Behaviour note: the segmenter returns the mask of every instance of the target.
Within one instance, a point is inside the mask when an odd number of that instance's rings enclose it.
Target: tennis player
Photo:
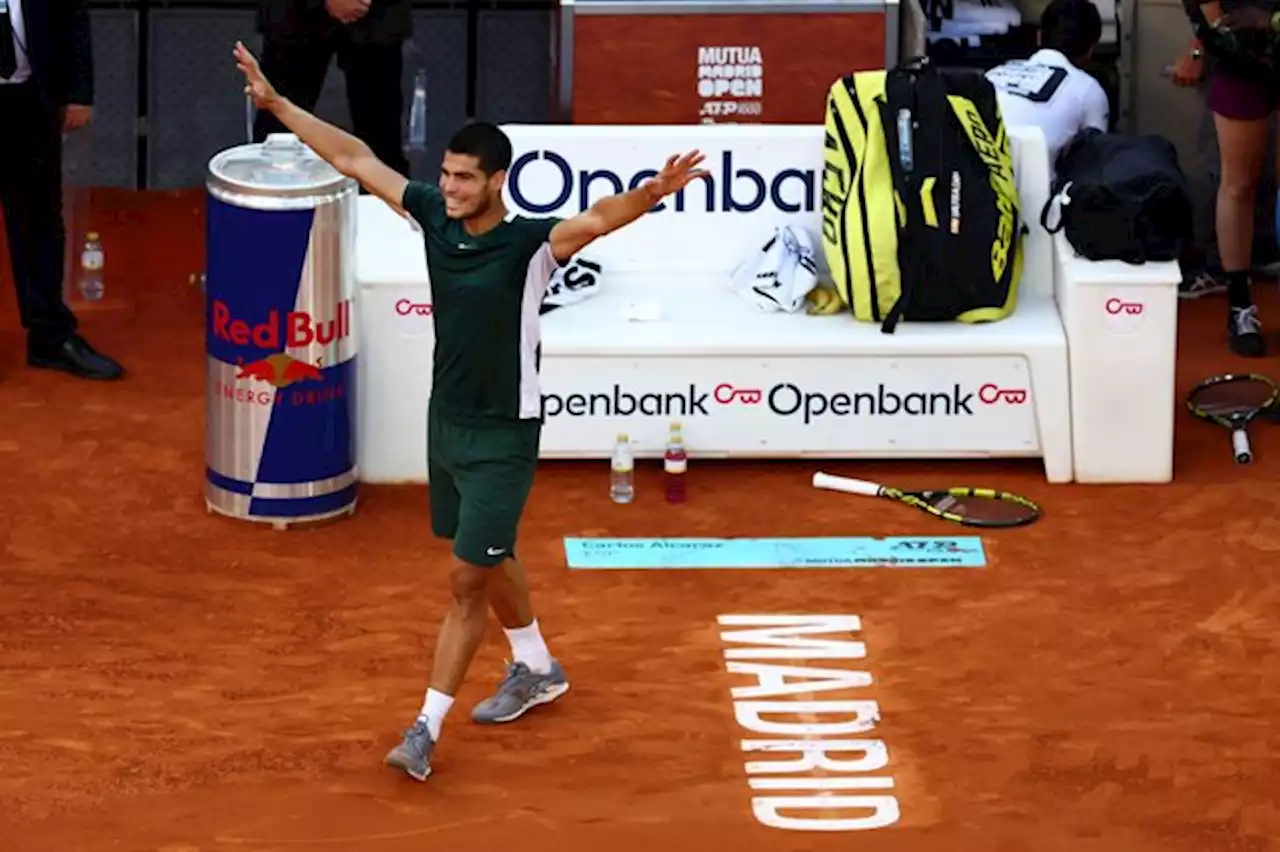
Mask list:
[[[1006,127],[1032,126],[1041,128],[1047,144],[1052,178],[1056,172],[1056,158],[1079,131],[1089,127],[1106,132],[1110,125],[1109,101],[1100,83],[1082,67],[1091,57],[1101,37],[1103,20],[1092,0],[1052,0],[1044,8],[1040,18],[1039,49],[1030,58],[1007,61],[987,71],[985,76],[992,82]]]
[[[433,380],[427,425],[432,529],[436,535],[452,540],[451,605],[439,633],[430,685],[418,717],[385,761],[418,780],[425,780],[446,717],[485,632],[490,606],[509,637],[513,660],[495,694],[473,708],[474,721],[493,724],[513,721],[535,706],[555,700],[569,688],[562,666],[551,657],[533,612],[524,573],[515,553],[517,527],[534,477],[542,418],[539,378],[539,307],[553,272],[594,240],[638,219],[664,197],[707,175],[699,151],[671,157],[657,175],[636,189],[604,199],[573,218],[528,218],[507,213],[501,193],[513,151],[508,137],[492,124],[470,123],[457,132],[447,147],[437,185],[409,180],[377,159],[365,143],[280,97],[243,44],[237,43],[233,55],[246,80],[246,93],[325,160],[402,214],[411,216],[423,229],[433,298],[436,335]]]

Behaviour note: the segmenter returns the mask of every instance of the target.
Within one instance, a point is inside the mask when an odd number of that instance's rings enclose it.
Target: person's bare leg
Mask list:
[[[488,584],[496,569],[472,565],[455,558],[450,576],[452,601],[438,635],[430,683],[420,712],[414,725],[405,734],[404,741],[387,755],[386,762],[404,771],[418,780],[423,780],[431,773],[430,760],[441,733],[442,726],[485,633],[488,616]]]
[[[1221,179],[1216,198],[1215,214],[1216,236],[1223,268],[1228,271],[1247,271],[1250,265],[1254,228],[1254,205],[1267,151],[1267,120],[1236,120],[1215,114],[1214,119],[1220,152]]]
[[[1228,329],[1231,348],[1238,354],[1254,357],[1263,356],[1265,349],[1251,293],[1250,278],[1256,195],[1267,151],[1268,133],[1267,119],[1240,120],[1214,115],[1220,151],[1221,177],[1216,199],[1215,230],[1229,301]]]
[[[504,561],[495,572],[489,587],[489,604],[502,624],[511,649],[513,662],[496,694],[477,705],[471,714],[474,720],[483,724],[497,724],[513,721],[533,707],[553,701],[568,691],[568,683],[562,667],[550,654],[533,611],[523,566],[513,558]]]
[[[494,613],[504,628],[511,629],[528,626],[534,619],[533,609],[523,566],[514,557],[504,561],[499,569],[495,571],[489,586],[489,602]]]
[[[534,614],[524,569],[521,563],[513,557],[504,561],[495,572],[489,586],[489,604],[502,626],[511,647],[513,662],[525,664],[532,671],[539,674],[548,674],[552,667],[552,659]]]
[[[483,638],[487,624],[487,588],[494,573],[493,569],[469,564],[455,558],[451,574],[452,602],[438,636],[430,685],[431,689],[451,697],[456,694]]]

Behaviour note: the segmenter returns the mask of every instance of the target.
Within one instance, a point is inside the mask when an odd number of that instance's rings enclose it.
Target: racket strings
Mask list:
[[[1195,406],[1206,413],[1215,414],[1233,414],[1246,413],[1264,408],[1271,402],[1269,397],[1249,399],[1244,398],[1230,399],[1206,400],[1199,399],[1194,402]]]
[[[922,499],[937,511],[969,522],[996,525],[1016,525],[1030,522],[1040,515],[1039,507],[1024,498],[999,492],[985,492],[953,490],[937,492],[925,492]]]
[[[1188,400],[1193,410],[1212,416],[1223,416],[1244,415],[1260,411],[1275,403],[1280,387],[1263,377],[1249,376],[1240,376],[1211,381],[1198,387],[1191,392]]]

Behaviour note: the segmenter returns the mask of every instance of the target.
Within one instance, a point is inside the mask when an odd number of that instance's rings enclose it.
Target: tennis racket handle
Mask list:
[[[1237,463],[1250,463],[1252,458],[1250,444],[1247,433],[1244,429],[1237,429],[1232,431],[1232,443]]]
[[[869,496],[879,496],[881,486],[876,483],[862,480],[831,475],[821,472],[816,472],[813,477],[813,487]]]

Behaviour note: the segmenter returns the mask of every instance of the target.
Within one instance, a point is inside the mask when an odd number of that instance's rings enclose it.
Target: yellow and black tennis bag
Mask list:
[[[891,333],[899,320],[981,322],[1000,320],[1014,311],[1026,228],[1021,219],[1010,145],[991,83],[977,69],[939,68],[920,58],[888,71],[857,72],[836,81],[830,88],[826,115],[822,243],[837,289],[857,320],[881,323],[884,333]]]

